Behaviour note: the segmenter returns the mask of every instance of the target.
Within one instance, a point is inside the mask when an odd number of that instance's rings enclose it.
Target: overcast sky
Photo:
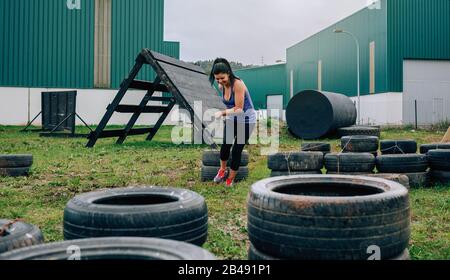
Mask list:
[[[192,61],[223,57],[246,64],[262,65],[262,56],[265,64],[273,64],[277,60],[285,60],[285,52],[287,48],[312,35],[368,5],[369,0],[226,0],[222,1],[214,0],[165,0],[165,40],[181,42],[181,60]]]

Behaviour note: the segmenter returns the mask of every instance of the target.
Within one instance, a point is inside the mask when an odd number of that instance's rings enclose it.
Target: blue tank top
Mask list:
[[[227,116],[227,119],[231,119],[233,118],[239,122],[240,123],[252,123],[250,124],[256,123],[257,119],[256,116],[256,112],[249,92],[246,88],[244,102],[244,107],[243,109],[244,113],[233,117]],[[227,109],[231,109],[235,107],[236,106],[235,99],[234,84],[231,88],[231,95],[230,100],[227,101],[225,98],[225,89],[223,89],[223,93],[222,98],[223,102],[227,108]]]

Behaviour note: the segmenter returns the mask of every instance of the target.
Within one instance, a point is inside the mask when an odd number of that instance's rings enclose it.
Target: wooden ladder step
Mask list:
[[[98,138],[104,138],[119,137],[124,135],[125,134],[125,130],[123,129],[120,129],[116,130],[103,130]],[[145,128],[131,129],[129,133],[126,135],[130,136],[137,135],[141,135],[150,133],[153,129],[153,127],[149,127],[151,128]],[[92,132],[91,134],[90,138],[92,136]]]
[[[134,113],[139,111],[142,113],[164,113],[167,109],[169,107],[165,106],[147,106],[142,109],[142,111],[140,111],[140,107],[137,105],[118,105],[115,110],[116,112],[123,113]]]
[[[154,89],[154,91],[159,92],[169,92],[168,88],[165,85],[161,84],[157,84],[155,87],[155,84],[151,82],[138,80],[133,80],[130,85],[129,88],[134,89],[149,91]]]

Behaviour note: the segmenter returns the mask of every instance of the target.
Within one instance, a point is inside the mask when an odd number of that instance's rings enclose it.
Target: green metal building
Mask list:
[[[419,115],[437,114],[434,119],[450,119],[450,0],[380,0],[369,6],[288,48],[286,55],[286,68],[284,73],[279,72],[277,76],[273,75],[271,67],[266,67],[267,79],[246,80],[248,85],[258,84],[249,88],[254,94],[261,95],[253,98],[259,99],[272,91],[272,85],[282,80],[285,84],[282,88],[288,89],[287,95],[291,97],[303,90],[312,89],[341,93],[354,98],[357,94],[357,56],[355,40],[347,34],[333,32],[336,28],[351,32],[358,40],[360,47],[360,90],[363,97],[361,114],[365,116],[366,121],[375,119],[379,123],[411,123],[413,99],[423,103]],[[259,73],[255,77],[263,76],[264,68],[255,68],[254,72]],[[385,118],[380,114],[389,114],[393,109],[397,114]],[[246,70],[246,76],[252,77],[251,70]],[[444,85],[433,90],[437,84]],[[372,108],[377,103],[378,111]],[[423,119],[424,123],[433,121]],[[387,111],[378,109],[387,107]],[[428,77],[423,76],[426,72]]]
[[[148,48],[179,59],[180,46],[179,42],[164,42],[164,0],[13,0],[0,0],[0,87],[61,88],[77,88],[81,89],[98,88],[117,88],[126,76],[134,63],[134,59],[142,48]],[[153,73],[146,69],[138,78],[143,79],[152,79]]]
[[[289,100],[289,96],[286,87],[286,83],[284,79],[280,79],[279,77],[284,77],[286,73],[286,64],[277,64],[268,66],[244,69],[236,71],[236,75],[242,79],[251,92],[253,102],[256,109],[265,109],[267,105],[267,101],[268,97],[272,96],[283,95],[283,103],[286,104]]]

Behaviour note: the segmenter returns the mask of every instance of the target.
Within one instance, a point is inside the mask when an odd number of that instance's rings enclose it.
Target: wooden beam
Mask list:
[[[450,143],[450,127],[449,127],[446,133],[441,142],[442,143]]]
[[[165,85],[161,84],[159,84],[155,86],[155,84],[151,82],[138,80],[133,80],[129,87],[129,88],[143,90],[148,91],[153,90],[157,92],[169,92],[169,91]]]

